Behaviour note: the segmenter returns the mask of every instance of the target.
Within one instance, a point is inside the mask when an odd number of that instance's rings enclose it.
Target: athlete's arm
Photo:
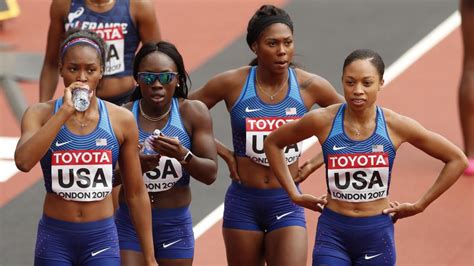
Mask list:
[[[325,204],[326,201],[310,195],[302,195],[297,188],[290,172],[284,157],[283,148],[291,144],[297,143],[305,139],[315,135],[320,131],[324,129],[324,124],[327,123],[321,113],[326,110],[321,109],[308,112],[301,119],[287,123],[270,133],[264,142],[264,150],[269,162],[270,168],[284,189],[286,190],[293,202],[304,207],[318,211],[320,211],[320,206],[317,204]]]
[[[46,51],[40,76],[39,93],[39,101],[42,102],[52,99],[56,90],[58,79],[58,71],[59,49],[65,33],[64,28],[64,19],[71,1],[57,0],[53,0],[50,7],[50,21],[47,39]]]
[[[214,139],[217,149],[217,153],[226,163],[228,167],[230,178],[235,181],[240,182],[240,178],[238,174],[237,164],[236,160],[235,153],[224,144],[220,141],[218,139]]]
[[[191,176],[203,183],[208,185],[213,183],[215,181],[217,173],[217,152],[213,134],[212,121],[210,113],[206,106],[201,102],[188,100],[186,106],[183,111],[183,118],[187,121],[191,121],[192,127],[192,152],[194,155],[192,158],[184,167]],[[186,155],[182,154],[181,159]]]
[[[153,42],[157,42],[161,40],[161,34],[158,22],[155,13],[155,7],[153,1],[149,0],[132,0],[130,3],[130,10],[140,37],[140,41],[143,43]]]
[[[390,208],[384,210],[384,213],[394,213],[395,219],[402,218],[414,215],[423,211],[435,200],[457,181],[463,171],[467,166],[467,159],[463,152],[454,144],[438,134],[428,130],[414,120],[391,112],[393,114],[388,116],[387,123],[390,132],[392,132],[391,137],[395,144],[400,144],[404,142],[408,142],[429,155],[444,162],[445,164],[435,182],[425,193],[421,198],[414,203],[405,203],[401,204],[397,202],[392,203]],[[390,113],[388,110],[384,113]]]
[[[193,92],[189,95],[189,99],[198,100],[202,102],[210,109],[220,101],[225,100],[228,111],[230,109],[239,95],[242,87],[244,85],[242,75],[248,74],[248,67],[244,67],[238,69],[230,70],[219,74],[210,80],[201,88]],[[237,166],[233,151],[227,147],[221,142],[215,138],[215,144],[217,147],[217,152],[225,161],[228,167],[231,179],[238,181],[240,180],[237,170]]]
[[[294,177],[294,182],[297,183],[303,182],[306,178],[323,165],[324,163],[323,153],[321,152],[317,154],[317,155],[310,159],[306,161],[299,167],[298,171],[298,175],[295,179]]]
[[[22,119],[21,126],[21,135],[15,151],[15,162],[18,169],[25,172],[29,171],[35,166],[48,150],[61,128],[75,111],[73,106],[71,89],[79,85],[75,82],[64,89],[63,103],[59,109],[54,115],[50,116],[53,111],[54,106],[54,102],[44,103],[40,103],[30,106],[26,111]]]
[[[234,70],[230,70],[219,74],[207,82],[204,86],[199,89],[195,91],[191,92],[188,98],[194,100],[198,100],[202,102],[210,109],[220,101],[225,100],[228,110],[230,108],[240,92],[241,86],[243,86],[241,78],[239,78],[239,71],[244,71],[241,69],[236,69]],[[235,89],[239,87],[239,90]]]
[[[120,169],[126,202],[130,209],[131,218],[135,227],[147,265],[157,265],[155,260],[153,242],[151,222],[151,210],[149,198],[141,173],[137,147],[138,139],[138,131],[135,121],[131,112],[119,107],[112,107],[110,103],[109,110],[114,109],[114,115],[121,118],[113,120],[118,122],[120,132],[117,137],[121,142],[119,160]]]

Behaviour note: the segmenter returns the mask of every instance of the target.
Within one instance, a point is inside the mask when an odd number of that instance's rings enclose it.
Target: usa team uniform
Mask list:
[[[55,194],[66,200],[85,202],[98,201],[105,199],[111,192],[113,180],[113,171],[119,155],[119,145],[108,117],[108,113],[104,102],[98,98],[98,105],[100,117],[97,127],[92,133],[82,136],[77,135],[71,132],[63,125],[48,151],[40,161],[44,178],[46,192]],[[39,223],[35,253],[35,265],[120,265],[119,246],[116,228],[112,217],[98,221],[82,223],[77,223],[62,221],[44,215]],[[54,113],[62,106],[62,98],[56,101]]]
[[[368,202],[388,197],[392,167],[396,152],[388,133],[382,108],[377,107],[376,118],[376,128],[372,135],[365,140],[357,141],[350,139],[344,131],[344,111],[347,104],[342,104],[336,115],[328,138],[322,145],[326,169],[328,192],[333,199],[350,202]],[[345,216],[325,208],[319,218],[315,246],[313,252],[313,265],[395,265],[396,257],[394,238],[394,227],[390,216],[381,214],[375,216],[358,218]]]
[[[194,254],[194,235],[192,229],[192,221],[191,214],[188,206],[183,208],[163,209],[152,208],[152,215],[153,236],[155,252],[155,256],[159,259],[184,259],[193,258]],[[181,164],[174,158],[161,156],[158,164],[155,169],[144,173],[143,176],[148,192],[160,192],[168,190],[175,186],[189,186],[190,176],[183,168]],[[116,221],[120,242],[120,249],[127,250],[141,251],[140,244],[135,230],[129,215],[128,207],[122,203],[116,213]],[[167,123],[160,131],[166,136],[173,136],[178,138],[183,146],[190,150],[191,148],[191,139],[183,125],[179,111],[179,103],[177,98],[173,98],[170,115]],[[139,131],[139,141],[143,142],[151,133],[143,131],[138,123],[139,107],[139,101],[135,101],[132,108],[132,112],[135,117]]]
[[[289,80],[289,87],[286,97],[280,102],[276,104],[267,104],[261,101],[256,92],[256,65],[250,69],[248,77],[240,96],[230,111],[234,150],[235,156],[247,157],[259,164],[267,166],[269,165],[263,149],[263,139],[275,129],[286,123],[300,118],[308,111],[302,100],[294,69],[289,68],[288,72]],[[289,226],[306,226],[303,208],[296,205],[292,202],[283,188],[273,189],[263,189],[251,188],[232,182],[226,193],[223,224],[224,228],[269,232],[276,229]],[[301,142],[284,148],[286,163],[291,164],[297,161],[301,153]]]
[[[129,12],[130,0],[117,0],[111,10],[102,13],[98,13],[91,10],[86,6],[85,0],[72,0],[70,10],[67,17],[67,21],[65,21],[65,30],[72,28],[88,29],[96,32],[106,42],[106,58],[104,75],[116,77],[131,76],[133,72],[133,59],[137,48],[140,42],[140,36]],[[129,97],[133,90],[129,92],[106,100],[115,103],[124,103],[128,101]]]

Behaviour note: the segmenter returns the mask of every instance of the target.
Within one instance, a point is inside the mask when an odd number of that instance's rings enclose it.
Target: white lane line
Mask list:
[[[224,203],[221,203],[220,205],[204,218],[197,224],[193,227],[193,228],[195,239],[199,238],[202,235],[208,230],[223,217]]]
[[[461,19],[460,14],[457,10],[455,12],[412,47],[409,49],[389,67],[385,73],[384,77],[385,81],[385,86],[392,81],[407,69],[415,62],[440,42],[445,38],[452,32],[461,25]]]
[[[19,139],[18,137],[0,137],[0,148],[1,146],[0,153],[0,159],[13,160],[14,158],[14,153],[16,146],[17,143]]]
[[[14,153],[19,137],[0,137],[0,175],[0,183],[5,182],[19,172],[14,162]]]

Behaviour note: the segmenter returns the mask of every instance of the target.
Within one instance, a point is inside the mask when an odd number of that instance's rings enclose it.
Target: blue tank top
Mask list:
[[[72,28],[88,29],[97,32],[103,38],[106,43],[106,56],[105,75],[119,77],[132,75],[133,63],[134,56],[140,42],[140,37],[131,17],[129,9],[130,4],[130,0],[117,0],[111,10],[102,13],[98,13],[91,10],[86,6],[85,0],[72,0],[70,10],[65,22],[65,30]]]
[[[388,195],[391,177],[391,172],[394,161],[396,155],[396,151],[388,134],[383,111],[380,107],[377,107],[376,116],[376,126],[372,135],[368,138],[361,141],[352,140],[346,134],[344,130],[344,112],[346,108],[346,104],[342,104],[339,109],[334,119],[331,131],[326,141],[322,144],[322,148],[326,169],[326,179],[329,193],[333,199],[351,202],[367,202],[387,197]]]
[[[158,165],[152,170],[144,173],[143,176],[146,186],[149,192],[159,192],[168,190],[175,186],[185,186],[189,185],[190,179],[190,175],[175,158],[166,157],[161,155]],[[160,129],[163,135],[171,137],[177,137],[183,146],[190,150],[191,150],[191,139],[184,126],[182,120],[179,110],[179,105],[178,98],[172,98],[171,109],[170,115],[166,124],[162,129]],[[133,103],[132,112],[136,120],[139,131],[139,142],[142,143],[146,138],[152,134],[152,132],[144,132],[138,123],[139,109],[139,99]]]
[[[86,135],[77,135],[69,131],[67,127],[63,125],[52,143],[48,152],[44,155],[40,161],[44,178],[45,186],[47,192],[54,193],[67,200],[80,201],[88,202],[102,200],[111,192],[113,183],[113,173],[119,154],[119,145],[109,119],[107,108],[102,100],[98,99],[99,119],[98,123],[94,131]],[[62,106],[62,97],[55,102],[54,114]]]
[[[266,104],[258,97],[255,84],[256,72],[257,67],[253,66],[250,70],[247,80],[238,99],[230,111],[233,140],[234,151],[237,156],[247,156],[255,162],[262,165],[268,166],[268,162],[263,149],[263,141],[273,130],[286,123],[300,118],[308,111],[303,102],[300,94],[299,87],[294,69],[289,68],[288,73],[289,81],[289,88],[286,97],[280,102],[276,104]],[[301,153],[301,142],[284,148],[286,163],[291,164],[297,161]]]

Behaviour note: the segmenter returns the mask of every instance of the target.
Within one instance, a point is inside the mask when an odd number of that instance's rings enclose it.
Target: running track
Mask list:
[[[386,77],[389,81],[380,94],[380,104],[419,120],[426,127],[440,133],[457,144],[461,144],[456,104],[456,93],[461,61],[460,31],[456,25],[438,40],[430,40],[434,47],[416,49],[406,57],[409,61],[397,60],[456,10],[456,1],[342,0],[324,1],[308,0],[296,1],[266,1],[285,7],[295,22],[295,35],[298,55],[295,59],[310,71],[321,74],[339,88],[340,69],[344,58],[351,50],[361,47],[371,48],[380,52],[390,67]],[[249,17],[264,1],[242,1],[192,0],[160,1],[156,4],[159,21],[165,39],[175,42],[183,53],[192,78],[194,88],[201,86],[208,78],[223,70],[243,65],[251,59],[244,40],[245,27]],[[461,178],[455,186],[420,215],[396,223],[398,265],[474,265],[473,179]],[[38,167],[28,174],[17,174],[6,180],[6,176],[13,152],[8,149],[8,138],[0,140],[0,174],[0,207],[0,238],[0,265],[32,265],[37,220],[40,215],[44,192]],[[407,145],[399,150],[393,173],[391,199],[401,201],[414,201],[429,187],[442,164]],[[18,0],[22,13],[19,18],[7,24],[4,31],[0,33],[0,43],[14,44],[15,52],[43,53],[47,29],[49,0]],[[221,221],[198,225],[200,229],[210,227],[209,231],[200,231],[196,246],[195,265],[225,265],[225,254],[221,231]],[[209,188],[193,182],[193,217],[196,224],[222,202],[228,180],[224,162],[220,161],[219,180]],[[0,137],[19,137],[19,127],[8,107],[5,97],[0,95],[1,116]],[[229,121],[221,104],[213,113],[216,136],[230,145]],[[303,184],[303,191],[318,195],[323,194],[325,184],[322,171],[318,171]],[[21,88],[29,104],[37,101],[37,82],[28,84],[22,83]],[[310,257],[318,214],[307,212]],[[304,153],[303,161],[320,150],[316,146]]]

